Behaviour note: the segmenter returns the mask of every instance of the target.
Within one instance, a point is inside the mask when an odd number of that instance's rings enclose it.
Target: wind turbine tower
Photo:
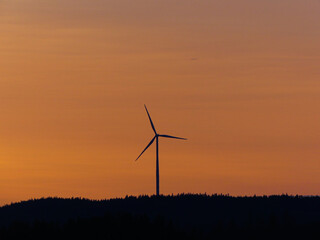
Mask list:
[[[140,158],[141,155],[151,146],[155,139],[156,141],[156,194],[158,197],[160,193],[159,178],[159,137],[168,138],[178,139],[183,140],[188,140],[185,138],[177,137],[168,135],[158,134],[153,123],[150,115],[147,109],[146,104],[145,107],[150,123],[155,135],[146,147],[137,158],[136,161]]]

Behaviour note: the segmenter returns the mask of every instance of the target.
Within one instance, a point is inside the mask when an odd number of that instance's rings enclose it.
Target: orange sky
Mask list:
[[[51,196],[100,198],[121,197],[130,194],[153,194],[155,190],[155,147],[150,148],[138,162],[133,162],[153,136],[142,104],[146,103],[159,132],[188,138],[188,142],[160,139],[160,191],[165,194],[188,192],[229,193],[233,195],[272,194],[319,194],[320,178],[320,2],[316,0],[263,0],[231,0],[227,1],[205,0],[49,0],[1,0],[0,8],[0,204],[26,199]]]

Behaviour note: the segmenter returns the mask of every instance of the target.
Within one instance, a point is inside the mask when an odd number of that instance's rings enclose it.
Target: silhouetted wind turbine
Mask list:
[[[159,137],[170,138],[183,140],[187,140],[186,138],[182,138],[173,136],[167,135],[158,134],[155,128],[149,113],[147,109],[146,105],[144,105],[152,128],[155,134],[155,135],[150,142],[137,158],[136,161],[137,161],[144,152],[151,146],[155,139],[156,141],[156,195],[159,196]]]

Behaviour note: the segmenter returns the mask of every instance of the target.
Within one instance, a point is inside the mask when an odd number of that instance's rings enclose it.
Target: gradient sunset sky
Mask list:
[[[158,132],[189,138],[188,142],[160,138],[160,191],[164,194],[188,192],[195,193],[228,193],[233,195],[292,194],[318,195],[320,187],[320,0],[314,0],[107,0],[0,0],[0,205],[25,199],[52,196],[67,197],[78,196],[96,199],[155,193],[155,146],[151,147],[138,162],[134,161],[153,136],[143,104],[147,105]]]

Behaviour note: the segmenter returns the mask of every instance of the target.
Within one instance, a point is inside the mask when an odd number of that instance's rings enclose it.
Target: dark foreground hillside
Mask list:
[[[170,196],[150,197],[146,196],[98,201],[94,201],[83,199],[66,199],[52,198],[28,201],[14,204],[0,208],[0,239],[295,239],[299,238],[306,239],[320,239],[320,197],[286,196],[288,195],[264,197],[234,197],[218,195],[180,195]]]

